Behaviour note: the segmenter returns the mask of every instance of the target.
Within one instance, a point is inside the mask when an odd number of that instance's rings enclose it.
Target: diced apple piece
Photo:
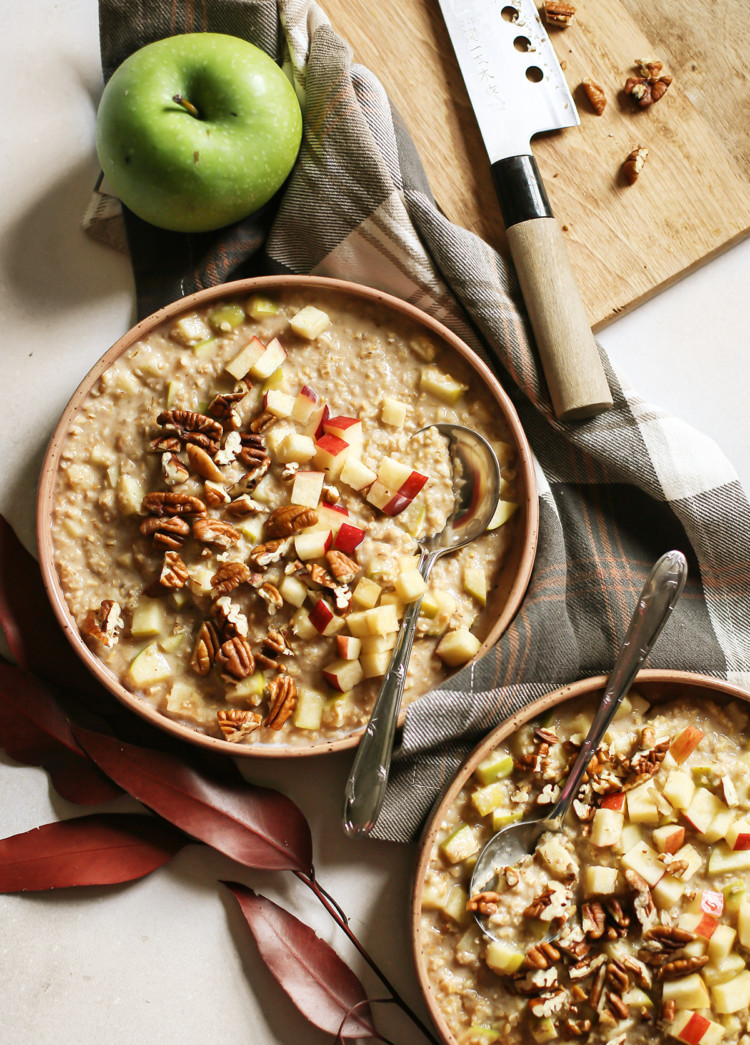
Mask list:
[[[577,874],[578,866],[568,849],[561,840],[566,836],[551,832],[537,847],[535,855],[542,859],[555,877],[570,878]]]
[[[461,824],[448,835],[438,847],[441,852],[450,863],[458,863],[475,854],[480,848],[479,828],[466,824]]]
[[[398,637],[398,633],[394,631],[384,635],[366,635],[361,637],[362,649],[362,654],[368,654],[388,652],[395,647]]]
[[[246,304],[246,312],[252,318],[258,320],[278,313],[278,307],[271,299],[259,294],[250,296]]]
[[[664,864],[659,860],[656,852],[644,841],[640,841],[623,855],[621,863],[624,868],[634,870],[643,877],[650,886],[655,886],[666,872]]]
[[[322,669],[322,673],[327,683],[333,688],[341,692],[346,692],[354,688],[364,677],[361,665],[358,660],[348,660],[339,658],[331,662]]]
[[[716,816],[726,808],[719,798],[706,788],[698,787],[695,792],[688,807],[683,813],[687,821],[700,833],[705,832]],[[750,846],[750,834],[749,837],[749,848]]]
[[[746,892],[746,885],[743,879],[738,878],[726,884],[722,889],[725,900],[725,907],[728,912],[738,912],[742,904],[745,900]],[[748,937],[749,942],[748,945],[750,948],[750,937]]]
[[[423,499],[417,501],[412,501],[410,505],[403,511],[399,520],[399,524],[407,533],[416,538],[420,535],[426,514],[426,509]]]
[[[725,902],[724,893],[713,890],[708,890],[702,889],[697,892],[695,896],[687,905],[687,910],[692,913],[706,913],[714,916],[718,918],[723,914]]]
[[[750,950],[750,901],[743,901],[740,906],[738,912],[738,931],[740,944],[745,948]]]
[[[724,983],[733,978],[745,969],[745,962],[741,956],[735,952],[729,954],[718,962],[709,964],[702,969],[701,973],[705,981],[710,987],[720,983]]]
[[[592,865],[586,864],[582,871],[582,884],[585,897],[589,897],[612,894],[616,891],[617,885],[618,872],[615,867]]]
[[[450,666],[456,666],[467,663],[477,654],[481,646],[481,641],[466,628],[461,628],[448,632],[442,637],[436,648],[436,653],[444,663]]]
[[[396,606],[392,605],[381,605],[364,611],[369,636],[370,635],[382,636],[399,630],[399,621]]]
[[[397,579],[395,585],[396,592],[401,600],[405,603],[410,603],[421,597],[427,589],[427,584],[419,570],[416,567],[405,571],[400,574]]]
[[[369,678],[382,677],[387,671],[391,656],[391,651],[383,651],[377,652],[363,653],[360,658],[363,672],[365,678]]]
[[[360,526],[344,521],[339,527],[334,539],[334,547],[349,555],[355,551],[363,541],[366,535],[366,531]]]
[[[363,427],[360,419],[343,415],[328,417],[323,424],[324,433],[333,435],[349,444],[356,456],[360,455],[364,443]]]
[[[330,415],[330,411],[328,405],[324,403],[316,406],[311,413],[308,421],[304,426],[303,433],[310,436],[316,440],[324,435],[323,425],[325,421]]]
[[[726,833],[726,840],[729,847],[735,851],[743,851],[750,850],[750,820],[746,819],[742,819],[734,822],[730,825]]]
[[[164,610],[160,602],[156,600],[137,603],[134,611],[130,630],[132,637],[137,639],[148,638],[166,633],[168,625]]]
[[[485,569],[480,566],[465,566],[463,573],[463,582],[464,590],[478,601],[482,605],[486,605],[487,595],[487,578]]]
[[[685,833],[685,829],[682,825],[670,824],[665,826],[656,828],[652,834],[652,838],[659,852],[674,854],[684,844]]]
[[[709,994],[705,984],[699,974],[694,973],[687,976],[663,983],[663,998],[665,1002],[673,1000],[678,1010],[687,1009],[701,1009],[710,1007]]]
[[[362,643],[361,639],[357,637],[337,634],[335,638],[337,652],[339,657],[345,660],[355,660],[359,658],[362,647]]]
[[[708,950],[709,956],[712,963],[717,964],[727,957],[732,950],[737,936],[737,931],[732,927],[722,922],[716,929],[709,941]]]
[[[259,380],[264,380],[270,377],[283,363],[287,356],[286,351],[279,340],[274,337],[268,344],[262,354],[255,362],[251,364],[249,371],[252,376]]]
[[[506,976],[511,975],[519,970],[525,959],[525,954],[520,951],[512,944],[504,941],[494,940],[487,945],[485,956],[486,964],[494,971]]]
[[[501,499],[498,503],[496,510],[487,526],[487,531],[492,531],[507,523],[519,508],[518,503],[511,501]]]
[[[696,748],[697,748],[704,736],[703,731],[694,726],[690,725],[685,728],[675,739],[672,743],[669,749],[670,754],[679,764],[683,763]]]
[[[254,336],[230,361],[225,367],[225,370],[238,381],[245,377],[250,370],[257,362],[266,351],[266,347],[260,339]]]
[[[298,608],[303,606],[308,593],[308,589],[295,575],[289,575],[284,577],[280,584],[278,589],[285,601]]]
[[[380,414],[380,418],[383,423],[391,426],[399,428],[403,427],[406,419],[408,408],[407,403],[392,397],[387,396],[382,399]]]
[[[511,755],[503,752],[496,752],[481,761],[473,773],[483,786],[508,777],[513,771],[513,759]]]
[[[325,478],[325,472],[299,469],[294,477],[290,499],[291,504],[312,508],[316,508],[320,500]]]
[[[550,1041],[558,1040],[558,1033],[556,1025],[550,1017],[544,1017],[536,1021],[536,1019],[530,1028],[531,1034],[537,1045],[543,1045]],[[499,1031],[496,1038],[500,1037]]]
[[[433,362],[437,353],[437,347],[432,339],[423,335],[414,338],[409,341],[409,347],[414,353],[427,362]]]
[[[496,781],[473,791],[471,795],[471,801],[480,816],[486,816],[504,803],[507,797],[507,787],[500,781]]]
[[[348,443],[337,436],[325,432],[315,442],[315,454],[314,461],[316,468],[327,471],[329,479],[336,479],[340,474],[347,457],[352,449]]]
[[[366,500],[376,508],[382,511],[391,503],[396,495],[394,490],[388,487],[380,480],[376,479],[370,486],[367,491]],[[408,506],[405,503],[404,507]]]
[[[720,1014],[738,1012],[746,1010],[750,1007],[750,970],[745,970],[732,979],[711,988],[711,1006],[715,1012]]]
[[[208,316],[210,326],[218,333],[228,333],[240,325],[245,319],[245,311],[237,304],[232,302],[217,306]]]
[[[194,313],[182,317],[173,324],[169,331],[169,336],[174,340],[187,347],[191,347],[211,337],[213,333],[202,317]]]
[[[679,927],[691,932],[705,940],[711,940],[719,924],[718,920],[715,916],[702,912],[696,913],[686,912],[679,917],[678,922]]]
[[[323,311],[312,305],[306,305],[290,319],[290,327],[297,335],[311,341],[315,339],[329,327],[331,322],[330,317]]]
[[[733,851],[723,843],[719,843],[711,849],[708,865],[708,874],[713,876],[731,872],[750,870],[750,850],[744,851]]]
[[[442,402],[453,406],[468,389],[468,386],[456,380],[448,374],[435,367],[424,367],[420,375],[420,389],[433,395]]]
[[[686,884],[679,878],[675,876],[667,874],[652,888],[652,896],[657,907],[661,909],[669,909],[675,906],[680,900],[686,888]]]
[[[687,869],[680,874],[682,878],[686,883],[692,878],[694,874],[702,868],[703,864],[703,859],[696,849],[690,844],[686,844],[679,849],[674,855],[679,860],[687,862]]]
[[[148,645],[135,656],[128,667],[128,676],[135,685],[141,687],[147,687],[170,678],[173,674],[171,666],[156,642]]]
[[[623,812],[625,808],[625,792],[614,792],[603,796],[600,804],[602,808],[609,809],[619,812]]]
[[[330,530],[316,530],[296,534],[294,540],[295,552],[298,558],[304,561],[317,558],[323,558],[327,550],[331,547],[333,537]]]
[[[131,515],[138,514],[146,492],[142,483],[132,475],[125,473],[120,475],[117,485],[117,505],[121,513],[125,515]]]
[[[301,607],[292,617],[292,629],[294,634],[304,640],[312,639],[317,637],[319,633],[317,629],[311,621],[308,611]]]
[[[308,730],[320,730],[326,697],[318,691],[302,687],[298,692],[297,703],[294,710],[292,721],[296,728]]]
[[[327,637],[335,634],[343,628],[344,622],[343,618],[337,617],[327,602],[323,598],[318,598],[310,611],[309,616],[310,621],[318,633]]]
[[[719,1024],[710,1020],[698,1012],[686,1009],[678,1011],[668,1033],[687,1045],[718,1045],[724,1034],[724,1028]]]
[[[384,456],[377,465],[377,478],[393,492],[397,492],[402,485],[408,480],[412,472],[411,466],[401,462],[390,456]]]
[[[604,808],[600,808],[595,811],[590,838],[591,844],[597,847],[607,847],[615,845],[620,839],[624,823],[624,813]]]
[[[323,501],[317,506],[318,522],[315,528],[330,529],[335,537],[341,527],[350,517],[349,510],[340,505],[332,504]]]
[[[382,587],[368,577],[361,577],[353,591],[352,596],[352,602],[357,605],[367,609],[374,607],[377,603],[382,591]]]
[[[296,396],[291,415],[292,419],[303,424],[309,421],[318,401],[318,395],[310,386],[304,385]]]
[[[676,810],[687,810],[696,790],[694,782],[689,774],[681,770],[674,770],[668,775],[663,788],[663,793]]]
[[[651,780],[627,792],[626,798],[628,819],[634,823],[658,823],[661,817],[654,793],[654,786]]]
[[[276,450],[276,456],[279,462],[284,464],[292,462],[304,464],[311,460],[315,453],[315,446],[314,441],[310,436],[306,436],[296,432],[291,432],[283,436]]]
[[[492,813],[492,828],[495,832],[512,823],[518,822],[522,819],[523,813],[518,810],[511,810],[507,808],[499,808]]]
[[[377,477],[375,472],[369,468],[357,457],[349,455],[344,462],[340,475],[342,481],[356,491],[359,492],[370,487]]]
[[[275,416],[282,419],[290,416],[294,405],[294,397],[278,390],[270,389],[264,394],[264,409]]]

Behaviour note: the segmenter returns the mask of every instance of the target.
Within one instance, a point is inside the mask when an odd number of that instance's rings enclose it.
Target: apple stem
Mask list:
[[[173,100],[176,104],[181,105],[192,117],[198,118],[200,114],[198,110],[191,102],[184,98],[178,93],[173,96]]]

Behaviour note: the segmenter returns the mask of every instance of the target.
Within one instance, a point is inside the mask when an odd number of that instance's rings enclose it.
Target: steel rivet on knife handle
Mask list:
[[[493,179],[505,222],[509,248],[517,271],[555,414],[560,420],[569,421],[590,418],[612,407],[613,400],[575,278],[559,224],[553,216],[534,158],[530,155],[506,158],[492,165]]]

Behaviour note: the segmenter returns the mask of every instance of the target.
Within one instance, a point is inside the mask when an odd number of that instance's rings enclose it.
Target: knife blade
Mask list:
[[[506,228],[509,249],[516,268],[555,413],[559,419],[567,421],[593,417],[612,406],[612,397],[569,259],[560,227],[553,215],[531,147],[531,139],[537,133],[580,125],[578,113],[556,56],[533,0],[438,0],[488,156],[494,185]]]

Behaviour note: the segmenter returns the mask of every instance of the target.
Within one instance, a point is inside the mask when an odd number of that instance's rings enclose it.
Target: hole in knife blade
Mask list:
[[[527,37],[519,36],[514,39],[514,46],[517,51],[526,52],[531,49],[531,42]]]
[[[511,6],[504,6],[501,11],[501,15],[504,20],[508,22],[515,22],[518,20],[519,14],[518,10]]]
[[[533,83],[538,83],[542,81],[544,77],[543,71],[538,66],[531,66],[526,71],[526,78]]]

